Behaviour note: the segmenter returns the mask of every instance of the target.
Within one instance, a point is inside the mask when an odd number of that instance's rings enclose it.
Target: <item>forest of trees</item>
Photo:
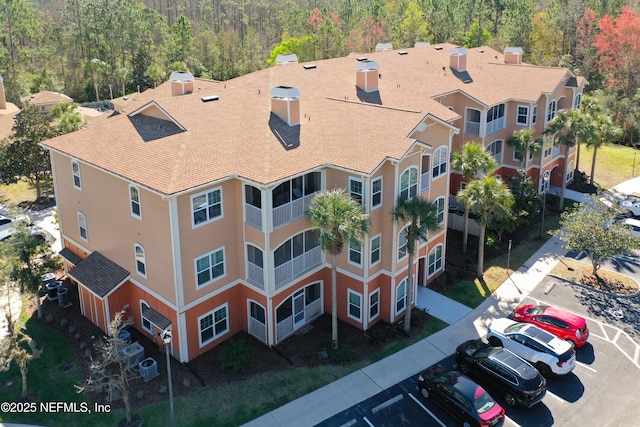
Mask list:
[[[489,45],[501,51],[506,45],[524,48],[526,63],[568,67],[589,81],[588,90],[595,93],[625,131],[624,143],[636,144],[640,124],[640,97],[637,92],[640,72],[640,16],[634,12],[636,5],[620,0],[146,0],[0,0],[0,73],[4,78],[8,100],[18,104],[19,97],[43,90],[62,91],[79,102],[107,99],[151,87],[163,81],[171,71],[188,69],[197,77],[224,80],[270,66],[278,53],[296,53],[301,61],[342,56],[351,51],[370,52],[380,42],[392,42],[395,49],[410,47],[417,41],[448,42],[467,47]]]

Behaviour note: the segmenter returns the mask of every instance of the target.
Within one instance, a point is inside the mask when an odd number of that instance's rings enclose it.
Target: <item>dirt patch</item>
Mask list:
[[[630,295],[639,292],[638,283],[633,279],[629,277],[615,272],[599,269],[597,277],[592,274],[592,266],[589,264],[582,263],[572,259],[563,257],[554,269],[550,272],[571,281],[587,286],[589,286],[601,291],[614,293],[620,295]]]

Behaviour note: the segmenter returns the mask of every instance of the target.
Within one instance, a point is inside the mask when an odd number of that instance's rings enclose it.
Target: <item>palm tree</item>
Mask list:
[[[474,179],[478,179],[482,175],[489,174],[497,169],[498,164],[492,154],[485,149],[481,143],[475,142],[467,142],[461,147],[460,151],[457,151],[452,154],[451,165],[453,169],[459,171],[463,176],[467,184]],[[468,232],[469,208],[465,204],[464,219],[463,246],[463,253],[467,252]]]
[[[146,70],[145,74],[148,77],[153,81],[154,87],[155,89],[157,86],[158,81],[163,79],[165,76],[165,74],[161,67],[157,65],[150,65]]]
[[[554,144],[560,145],[564,145],[564,155],[563,170],[561,182],[561,191],[559,203],[559,210],[563,210],[568,162],[569,152],[570,148],[579,143],[579,139],[588,139],[589,128],[586,124],[588,123],[587,116],[574,109],[559,112],[549,125],[548,129],[544,131],[544,134],[553,135],[554,140]]]
[[[525,128],[514,132],[507,140],[506,143],[520,153],[520,169],[526,172],[529,153],[534,154],[538,153],[541,148],[541,143],[540,139],[533,139],[534,134],[534,130],[530,128]]]
[[[307,212],[311,225],[320,229],[320,244],[323,251],[331,256],[332,286],[332,349],[338,349],[337,300],[337,289],[336,258],[342,251],[346,243],[353,240],[361,244],[364,237],[368,232],[370,225],[370,219],[363,211],[359,202],[353,199],[341,189],[319,192],[313,199]]]
[[[580,111],[584,114],[595,117],[601,113],[602,109],[600,102],[596,98],[586,95],[585,94],[582,98]],[[578,143],[576,154],[576,162],[575,166],[576,170],[579,170],[580,162],[581,147]]]
[[[590,179],[590,183],[594,184],[595,167],[596,163],[597,149],[603,145],[616,141],[622,136],[623,132],[622,128],[613,124],[610,117],[603,115],[598,115],[593,122],[594,131],[587,140],[587,147],[594,149],[593,154]]]
[[[485,233],[487,226],[496,221],[503,220],[510,217],[512,213],[510,208],[514,205],[514,197],[506,185],[499,179],[493,176],[486,176],[479,180],[472,181],[467,187],[459,193],[459,197],[470,209],[474,213],[478,215],[478,221],[480,228],[477,273],[478,277],[482,278],[483,274]]]
[[[409,199],[400,198],[393,212],[393,220],[395,223],[400,222],[406,224],[406,245],[408,256],[408,276],[407,280],[408,294],[408,302],[404,322],[404,330],[407,335],[410,333],[412,301],[413,296],[414,256],[419,240],[427,241],[427,237],[428,231],[434,231],[439,228],[438,219],[437,206],[419,197],[414,197]]]

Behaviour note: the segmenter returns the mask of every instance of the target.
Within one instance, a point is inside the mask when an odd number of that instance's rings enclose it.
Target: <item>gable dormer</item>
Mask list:
[[[276,115],[290,126],[299,125],[300,123],[300,92],[298,88],[287,86],[276,86],[270,90],[271,106],[271,112]]]
[[[194,76],[190,72],[184,71],[173,71],[170,76],[171,92],[171,96],[176,96],[183,95],[189,93],[193,93],[194,89]]]
[[[375,61],[370,61],[359,61],[356,65],[356,84],[358,88],[366,92],[373,92],[378,91],[379,67],[378,63]]]

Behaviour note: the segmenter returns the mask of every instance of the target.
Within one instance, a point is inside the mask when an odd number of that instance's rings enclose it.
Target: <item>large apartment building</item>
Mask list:
[[[583,83],[566,69],[530,66],[521,62],[521,51],[514,49],[501,54],[489,48],[466,50],[449,44],[425,45],[404,50],[385,50],[302,64],[292,55],[280,57],[277,66],[224,82],[196,79],[189,73],[175,73],[158,88],[115,100],[116,112],[82,130],[44,142],[51,153],[65,267],[78,287],[83,314],[104,330],[115,312],[125,309],[137,328],[154,340],[160,330],[172,329],[172,353],[182,361],[189,361],[242,330],[268,345],[275,345],[331,308],[330,267],[305,212],[316,192],[343,187],[371,217],[371,229],[361,245],[351,241],[338,258],[338,309],[340,319],[364,330],[379,321],[396,322],[408,308],[407,283],[408,267],[404,224],[395,224],[390,216],[399,197],[423,197],[437,204],[441,227],[420,244],[413,269],[418,285],[427,285],[444,271],[448,199],[456,182],[449,166],[451,152],[468,140],[480,140],[501,160],[503,176],[517,170],[518,158],[503,142],[516,129],[529,126],[541,131],[558,110],[577,106]],[[555,170],[566,159],[552,147],[529,162],[531,176],[553,169],[553,179],[562,179]]]

